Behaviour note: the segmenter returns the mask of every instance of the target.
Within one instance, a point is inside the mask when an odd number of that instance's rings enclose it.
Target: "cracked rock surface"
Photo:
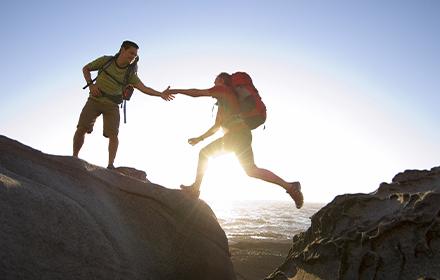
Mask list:
[[[350,194],[338,196],[331,202],[311,217],[311,226],[307,231],[295,236],[288,256],[285,261],[276,271],[266,278],[271,280],[302,279],[440,279],[440,166],[429,170],[408,170],[395,176],[390,184],[384,183],[372,194]]]

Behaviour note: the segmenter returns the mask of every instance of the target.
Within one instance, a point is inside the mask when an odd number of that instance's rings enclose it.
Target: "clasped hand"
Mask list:
[[[170,87],[169,85],[162,93],[161,96],[161,98],[167,101],[170,101],[174,99],[174,94],[171,92]]]

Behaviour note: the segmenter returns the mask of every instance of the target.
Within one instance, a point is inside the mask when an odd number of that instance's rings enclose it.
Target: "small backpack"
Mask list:
[[[231,75],[232,85],[234,88],[237,95],[240,106],[240,115],[250,129],[254,129],[262,125],[266,120],[267,115],[266,111],[266,107],[261,98],[257,90],[253,84],[251,77],[247,73],[243,72],[236,72]]]
[[[134,90],[132,86],[129,85],[129,80],[132,75],[137,73],[137,69],[138,69],[137,63],[140,57],[136,57],[135,61],[129,65],[125,74],[124,79],[122,82],[118,80],[105,70],[112,64],[112,62],[116,59],[118,54],[114,55],[116,56],[111,56],[103,65],[99,70],[98,68],[98,75],[92,80],[92,84],[102,72],[104,72],[112,79],[123,87],[122,98],[118,100],[115,100],[115,103],[122,103],[123,100],[130,100]],[[90,84],[88,84],[83,87],[83,89],[87,88]]]
[[[92,80],[92,84],[103,71],[111,78],[123,87],[122,95],[116,96],[109,95],[104,93],[102,95],[112,100],[114,103],[121,104],[121,108],[123,108],[124,116],[124,123],[126,123],[126,101],[130,100],[134,90],[133,86],[129,85],[129,80],[132,75],[137,73],[138,66],[137,64],[139,60],[139,56],[136,57],[134,62],[129,65],[122,82],[119,81],[109,73],[106,70],[112,63],[117,58],[118,54],[114,55],[116,56],[111,56],[102,67],[98,69],[98,73],[96,77]],[[84,90],[86,88],[91,84],[88,84],[83,87]]]

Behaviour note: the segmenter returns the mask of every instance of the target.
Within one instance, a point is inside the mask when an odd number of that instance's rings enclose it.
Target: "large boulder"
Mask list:
[[[211,209],[203,201],[190,199],[180,192],[147,182],[141,173],[128,169],[116,171],[102,168],[73,157],[47,155],[0,135],[0,279],[194,279],[235,279],[225,234],[219,225]],[[138,173],[138,179],[126,175]]]
[[[293,245],[284,263],[266,279],[277,280],[284,279],[407,279],[440,279],[440,166],[427,171],[408,170],[395,176],[390,184],[384,183],[372,194],[350,194],[338,196],[330,203],[311,217],[311,227],[305,232],[293,237]]]

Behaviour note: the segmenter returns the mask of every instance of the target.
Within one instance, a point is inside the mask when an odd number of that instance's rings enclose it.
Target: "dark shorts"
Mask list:
[[[120,117],[119,112],[119,108],[117,104],[102,102],[89,98],[86,103],[82,110],[78,123],[77,128],[81,128],[85,129],[88,133],[92,133],[94,124],[98,116],[103,115],[103,135],[106,137],[117,136],[119,131]]]
[[[201,150],[202,154],[208,157],[215,157],[219,155],[231,152],[234,152],[238,159],[241,165],[245,170],[255,167],[253,151],[251,146],[252,142],[252,135],[250,130],[246,129],[241,130],[227,133],[222,137],[216,140],[209,144]]]

